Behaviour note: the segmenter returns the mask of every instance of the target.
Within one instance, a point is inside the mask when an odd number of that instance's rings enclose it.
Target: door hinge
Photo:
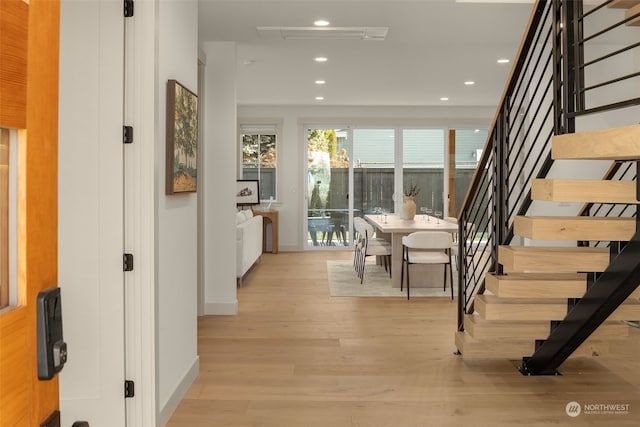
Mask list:
[[[124,389],[125,398],[132,398],[135,396],[135,392],[134,381],[130,380],[125,380]]]
[[[130,254],[127,253],[123,254],[123,271],[127,272],[128,271],[133,271],[134,265],[134,263],[133,254]]]
[[[133,17],[134,15],[134,0],[124,0],[124,17]]]
[[[125,144],[129,144],[133,143],[133,127],[131,126],[123,126],[123,143]]]

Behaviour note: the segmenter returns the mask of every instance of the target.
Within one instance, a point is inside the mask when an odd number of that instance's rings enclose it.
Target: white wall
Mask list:
[[[236,49],[235,43],[225,42],[207,42],[202,47],[206,60],[204,82],[205,86],[202,146],[203,166],[200,176],[202,185],[199,191],[204,228],[200,232],[204,235],[203,250],[201,255],[202,270],[201,277],[205,300],[204,307],[205,314],[233,315],[237,313],[236,268],[235,190],[237,137],[236,132]]]
[[[158,424],[162,425],[167,420],[198,373],[197,336],[197,193],[165,195],[166,93],[167,79],[174,79],[193,92],[197,94],[197,50],[198,6],[196,0],[163,0],[158,2],[157,15],[157,68],[156,133],[157,137],[155,142],[156,244],[155,263],[156,267],[157,343],[156,347]]]
[[[304,198],[305,180],[303,175],[305,163],[305,141],[303,131],[305,125],[317,125],[342,126],[346,125],[365,126],[432,126],[447,127],[490,126],[496,109],[492,107],[339,107],[321,106],[317,107],[283,106],[272,107],[264,106],[239,106],[238,111],[238,120],[249,125],[252,119],[272,119],[283,124],[277,149],[277,203],[272,206],[279,210],[279,249],[283,251],[297,251],[303,249],[303,240],[307,237],[303,233]],[[238,139],[235,136],[235,149],[238,150]],[[234,161],[239,165],[238,151]]]

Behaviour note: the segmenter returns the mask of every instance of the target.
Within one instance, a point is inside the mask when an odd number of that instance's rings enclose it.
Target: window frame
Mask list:
[[[0,137],[2,145],[6,145],[6,153],[0,163],[7,168],[7,173],[0,187],[0,237],[0,312],[10,309],[18,304],[17,285],[17,204],[18,130],[0,127]]]
[[[280,169],[280,161],[281,156],[279,152],[279,148],[281,144],[281,138],[282,120],[278,119],[244,119],[238,120],[238,129],[237,133],[238,147],[238,175],[237,179],[244,179],[243,148],[243,135],[247,134],[270,135],[275,135],[275,175],[274,190],[273,199],[268,198],[264,199],[261,194],[260,202],[278,202],[279,184],[278,170]],[[260,182],[260,162],[258,158],[258,179]],[[261,184],[261,193],[263,187]]]

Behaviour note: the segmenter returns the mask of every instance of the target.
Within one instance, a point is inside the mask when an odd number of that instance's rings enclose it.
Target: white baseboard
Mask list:
[[[199,374],[199,356],[196,356],[195,361],[179,383],[169,399],[164,406],[159,412],[156,425],[160,427],[164,427],[168,422],[170,418],[188,391],[191,386],[197,378]]]
[[[236,315],[238,312],[238,305],[237,300],[232,303],[205,303],[205,307],[204,314],[207,315]]]

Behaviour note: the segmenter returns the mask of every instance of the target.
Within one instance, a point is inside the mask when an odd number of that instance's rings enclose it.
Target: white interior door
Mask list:
[[[68,426],[78,420],[88,421],[92,427],[117,427],[125,425],[124,374],[124,325],[123,220],[123,146],[122,142],[123,100],[124,21],[121,1],[69,1],[61,3],[59,168],[59,277],[62,293],[65,340],[68,344],[69,360],[60,376],[60,403],[63,425]]]

